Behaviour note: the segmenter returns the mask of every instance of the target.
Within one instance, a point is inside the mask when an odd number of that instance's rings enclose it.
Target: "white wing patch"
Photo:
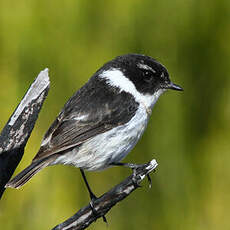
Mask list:
[[[73,120],[81,121],[85,121],[88,117],[88,114],[79,116],[73,118]]]

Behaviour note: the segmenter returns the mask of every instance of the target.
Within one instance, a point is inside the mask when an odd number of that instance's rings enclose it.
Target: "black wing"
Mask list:
[[[64,151],[70,149],[83,143],[96,135],[128,122],[134,115],[139,105],[131,94],[124,92],[119,92],[119,89],[108,86],[103,80],[94,77],[70,98],[59,115],[53,123],[45,135],[40,149],[33,161],[44,158],[56,153],[60,154]]]

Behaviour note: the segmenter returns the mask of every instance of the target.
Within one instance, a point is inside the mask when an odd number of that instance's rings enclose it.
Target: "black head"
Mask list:
[[[168,72],[164,66],[154,59],[148,56],[136,54],[129,54],[125,55],[119,56],[104,65],[99,71],[113,69],[113,68],[118,69],[123,72],[124,75],[133,82],[139,92],[145,94],[151,94],[151,96],[155,92],[160,89],[164,89],[183,90],[180,86],[174,84],[170,81]]]

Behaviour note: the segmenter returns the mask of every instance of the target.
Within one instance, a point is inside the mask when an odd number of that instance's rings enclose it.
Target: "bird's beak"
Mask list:
[[[180,91],[183,91],[183,88],[178,85],[175,84],[171,82],[167,87],[169,89]]]

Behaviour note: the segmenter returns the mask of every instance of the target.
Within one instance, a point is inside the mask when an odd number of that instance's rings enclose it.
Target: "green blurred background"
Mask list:
[[[127,53],[142,53],[156,58],[166,66],[173,81],[184,87],[184,93],[169,92],[162,96],[155,107],[147,130],[139,143],[125,161],[141,163],[156,157],[159,164],[157,172],[152,175],[153,187],[149,190],[145,181],[144,186],[111,210],[107,216],[109,223],[109,229],[146,229],[177,230],[230,229],[229,215],[230,211],[230,87],[230,0],[205,1],[201,0],[138,0],[96,1],[82,0],[52,1],[0,0],[0,17],[0,129],[2,129],[29,86],[40,71],[46,67],[50,68],[51,88],[26,149],[24,156],[16,171],[17,173],[30,163],[38,149],[43,135],[66,101],[102,64],[116,56]],[[44,169],[20,190],[7,189],[0,203],[0,228],[6,230],[17,229],[32,230],[50,229],[70,216],[90,201],[78,169],[68,166],[56,166]],[[88,179],[96,194],[100,195],[129,175],[130,170],[113,168],[102,172],[87,173]],[[88,228],[91,229],[108,229],[101,219]]]

